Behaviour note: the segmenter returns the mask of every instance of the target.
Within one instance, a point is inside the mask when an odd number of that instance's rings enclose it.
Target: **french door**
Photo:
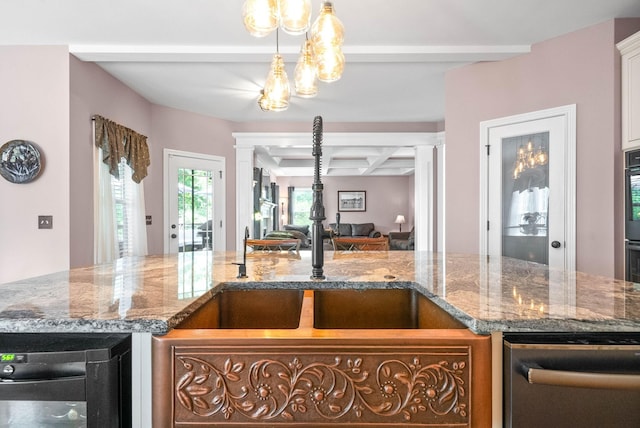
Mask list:
[[[489,121],[481,123],[482,150],[487,152],[481,168],[482,191],[481,224],[481,252],[486,251],[487,255],[506,256],[548,265],[553,268],[575,270],[575,106],[567,106]]]
[[[164,245],[165,253],[171,253],[213,250],[222,251],[226,249],[226,239],[224,219],[225,207],[224,158],[213,156],[165,149],[164,156],[165,198],[165,224]]]

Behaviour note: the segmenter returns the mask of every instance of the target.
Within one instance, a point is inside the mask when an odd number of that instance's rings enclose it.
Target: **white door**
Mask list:
[[[225,207],[224,158],[214,156],[169,150],[165,150],[164,156],[165,196],[165,234],[164,245],[165,253],[211,250],[222,251],[226,249],[226,238],[224,220]]]
[[[481,123],[483,150],[486,154],[483,196],[485,201],[486,223],[482,221],[483,236],[481,242],[487,255],[506,256],[548,265],[555,268],[575,270],[575,105],[566,108],[552,109]]]

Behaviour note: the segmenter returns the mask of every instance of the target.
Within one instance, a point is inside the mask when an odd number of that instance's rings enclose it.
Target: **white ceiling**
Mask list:
[[[261,39],[254,38],[245,31],[241,18],[242,0],[1,0],[0,5],[0,45],[69,44],[71,53],[83,60],[97,62],[101,67],[153,103],[232,121],[299,121],[311,123],[315,115],[321,115],[325,122],[435,122],[444,120],[444,76],[447,70],[477,61],[493,61],[528,52],[532,44],[617,17],[640,17],[640,0],[333,0],[335,10],[345,27],[345,72],[340,80],[331,84],[321,83],[319,95],[312,99],[301,99],[292,94],[291,105],[285,113],[262,112],[255,102],[265,79],[276,44],[275,33]],[[280,31],[280,47],[291,79],[303,36],[294,37]],[[313,20],[318,12],[321,0],[313,0]],[[400,152],[390,156],[405,160],[407,153]]]

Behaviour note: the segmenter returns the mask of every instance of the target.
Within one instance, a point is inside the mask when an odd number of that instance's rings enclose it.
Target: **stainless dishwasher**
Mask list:
[[[2,333],[0,337],[0,427],[21,428],[48,427],[61,427],[118,428],[131,426],[131,336],[127,334],[94,334]]]
[[[593,334],[563,333],[541,334],[504,334],[503,352],[504,426],[516,428],[540,427],[613,428],[640,427],[640,333],[603,333]]]

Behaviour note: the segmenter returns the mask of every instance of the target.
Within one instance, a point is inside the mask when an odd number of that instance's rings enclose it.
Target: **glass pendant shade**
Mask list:
[[[277,28],[279,21],[278,0],[245,0],[242,10],[243,21],[246,29],[252,36],[259,37],[263,37],[267,35]]]
[[[258,101],[257,101],[260,108],[264,111],[268,111],[268,101],[265,95],[264,90],[265,89],[261,89],[260,92],[260,96],[258,97]]]
[[[332,48],[330,49],[324,49],[319,51],[315,51],[315,57],[317,65],[317,75],[319,80],[325,82],[333,82],[340,79],[344,71],[345,59],[343,52],[340,48]]]
[[[323,2],[320,14],[311,27],[311,38],[315,49],[334,47],[338,47],[342,46],[344,39],[344,28],[342,22],[335,16],[331,2]]]
[[[294,77],[295,89],[298,96],[305,98],[310,98],[316,96],[318,92],[317,79],[317,68],[313,53],[312,45],[310,41],[306,40],[302,48],[294,73]]]
[[[309,30],[311,19],[311,0],[279,0],[280,20],[280,27],[289,34],[296,35],[302,34]]]
[[[284,62],[282,56],[276,53],[273,58],[270,71],[265,84],[264,91],[266,99],[266,104],[271,111],[282,111],[288,108],[290,96],[290,88],[288,78],[284,66]]]

